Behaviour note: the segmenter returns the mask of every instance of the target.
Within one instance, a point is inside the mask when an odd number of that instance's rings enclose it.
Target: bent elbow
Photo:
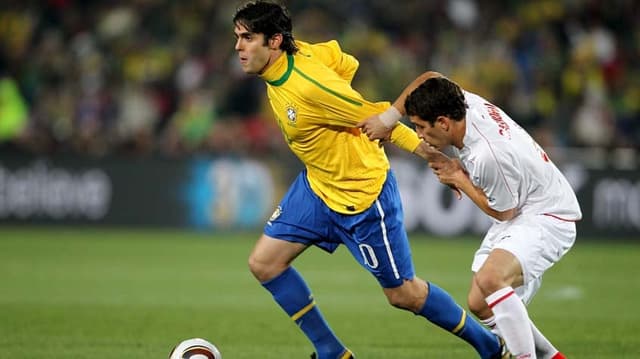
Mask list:
[[[494,216],[492,216],[500,221],[508,221],[516,217],[517,213],[517,208],[507,210],[503,211],[495,211]]]
[[[444,76],[440,73],[435,71],[426,71],[419,76],[422,81],[425,81],[431,78],[438,77],[442,77]]]

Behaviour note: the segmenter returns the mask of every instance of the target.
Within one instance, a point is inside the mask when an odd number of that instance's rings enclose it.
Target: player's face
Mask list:
[[[441,120],[437,120],[433,125],[430,122],[422,120],[419,116],[410,116],[410,120],[415,126],[415,130],[418,135],[418,137],[433,146],[441,150],[448,146],[450,143],[448,138],[447,133],[442,125]]]
[[[265,44],[264,34],[255,33],[251,32],[242,25],[240,24],[235,24],[234,32],[236,39],[235,50],[237,51],[240,64],[244,72],[248,74],[261,74],[267,68],[271,61],[272,51]]]

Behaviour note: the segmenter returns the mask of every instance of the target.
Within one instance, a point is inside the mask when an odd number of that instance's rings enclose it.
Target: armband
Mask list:
[[[394,106],[392,105],[384,112],[379,115],[379,118],[385,127],[390,129],[394,127],[399,121],[402,117],[402,115],[398,109]]]

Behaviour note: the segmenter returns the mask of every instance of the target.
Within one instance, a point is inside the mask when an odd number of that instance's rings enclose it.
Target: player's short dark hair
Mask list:
[[[281,49],[289,54],[292,54],[298,51],[292,32],[292,21],[287,9],[282,5],[266,1],[259,0],[246,3],[237,10],[233,18],[233,23],[242,25],[252,32],[264,34],[265,40],[265,46],[270,38],[276,34],[282,34],[283,40],[280,46]]]
[[[462,120],[466,115],[467,105],[462,90],[458,85],[444,77],[434,77],[428,79],[419,86],[406,98],[405,105],[405,109],[408,116],[417,116],[433,125],[438,116],[446,116],[457,121]]]

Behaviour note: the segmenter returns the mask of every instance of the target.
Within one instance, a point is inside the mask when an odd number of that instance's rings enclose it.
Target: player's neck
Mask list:
[[[464,139],[466,132],[466,118],[459,121],[452,121],[452,143],[456,148],[461,149],[464,147]]]
[[[264,66],[258,73],[260,75],[264,74],[264,72],[268,70],[277,60],[281,55],[282,57],[284,53],[285,52],[279,49],[278,49],[276,50],[272,50],[271,49],[269,58],[267,62]]]

